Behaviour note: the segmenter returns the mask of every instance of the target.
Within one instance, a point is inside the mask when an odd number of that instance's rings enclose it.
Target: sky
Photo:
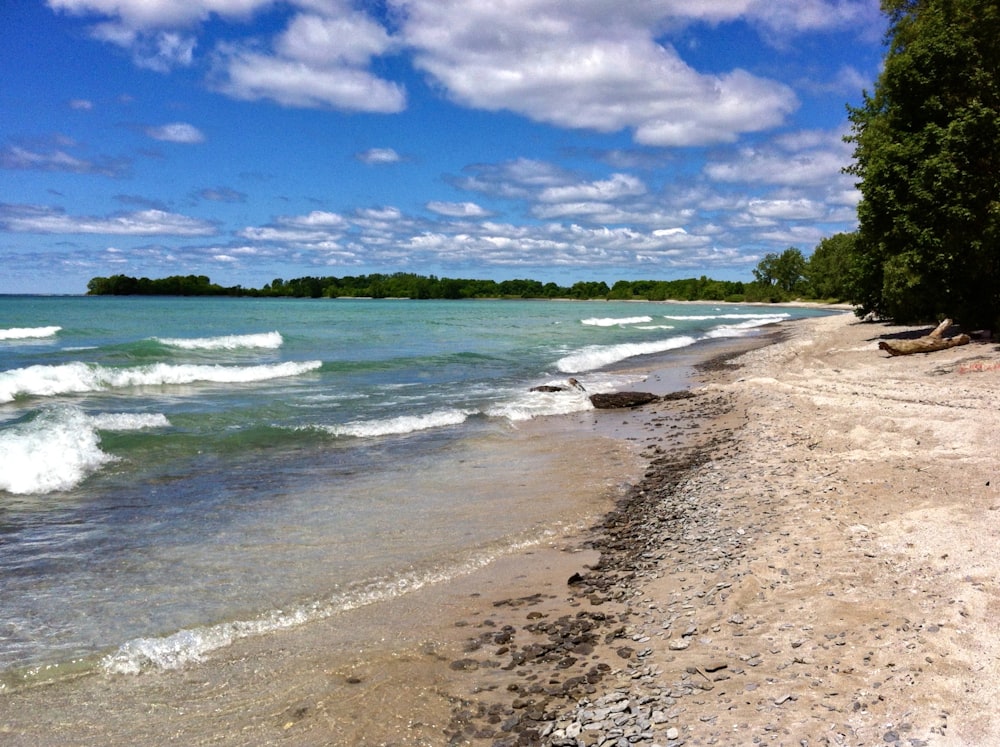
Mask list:
[[[746,281],[763,255],[795,247],[808,256],[823,238],[855,229],[859,192],[843,169],[852,159],[847,106],[859,105],[880,71],[886,21],[872,0],[0,0],[0,293],[84,293],[89,278],[118,274],[155,278],[196,273],[222,285],[258,288],[276,278],[406,272],[445,277],[493,279],[528,278],[557,283],[698,277]]]

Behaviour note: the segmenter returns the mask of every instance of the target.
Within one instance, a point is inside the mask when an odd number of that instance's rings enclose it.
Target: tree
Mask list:
[[[772,287],[787,295],[803,292],[807,263],[799,248],[790,247],[780,254],[770,253],[760,260],[753,272],[756,282],[762,285]]]
[[[821,241],[814,250],[807,264],[806,275],[812,296],[816,298],[842,300],[849,299],[852,294],[852,271],[855,242],[855,233],[838,233]]]
[[[952,315],[965,326],[993,325],[1000,321],[1000,6],[993,0],[882,0],[882,8],[890,20],[884,66],[871,95],[866,92],[861,106],[849,109],[856,160],[846,171],[858,177],[862,199],[858,208],[859,227],[855,255],[856,284],[852,301],[859,305],[858,314],[872,313],[906,323]]]

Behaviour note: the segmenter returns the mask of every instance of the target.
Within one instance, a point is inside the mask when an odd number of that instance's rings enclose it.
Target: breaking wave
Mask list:
[[[20,396],[48,396],[105,391],[118,388],[203,383],[249,383],[298,375],[321,368],[322,361],[308,361],[247,366],[203,365],[176,365],[160,363],[130,368],[117,368],[79,362],[57,365],[36,365],[0,373],[0,402],[9,402]]]
[[[225,350],[248,349],[276,349],[281,347],[284,341],[282,336],[278,331],[273,332],[241,335],[230,335],[200,338],[153,338],[163,345],[186,350]]]
[[[130,431],[170,426],[168,419],[161,414],[106,413],[89,416],[78,408],[70,406],[45,408],[33,418],[13,425],[0,432],[0,464],[5,465],[0,475],[0,489],[17,495],[41,494],[70,489],[109,462],[115,461],[116,457],[100,449],[100,430]]]
[[[46,326],[44,327],[22,328],[14,328],[0,329],[0,341],[13,340],[21,340],[45,338],[55,336],[62,328],[59,326]]]

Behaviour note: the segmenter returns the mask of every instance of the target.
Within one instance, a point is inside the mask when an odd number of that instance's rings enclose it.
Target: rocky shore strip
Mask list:
[[[1000,444],[1000,347],[984,343],[903,362],[880,355],[878,341],[914,330],[859,323],[846,315],[787,326],[784,341],[705,366],[691,397],[661,400],[646,409],[646,473],[592,534],[601,561],[567,578],[566,595],[537,595],[494,601],[496,615],[471,626],[465,655],[449,665],[471,685],[455,701],[445,739],[455,745],[602,747],[705,745],[999,745],[1000,643],[997,639],[1000,499],[994,492]]]

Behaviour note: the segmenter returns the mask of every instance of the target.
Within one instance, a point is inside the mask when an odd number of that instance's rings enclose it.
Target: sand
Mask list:
[[[617,507],[592,530],[555,536],[551,543],[387,607],[362,609],[333,626],[315,625],[227,648],[205,666],[129,679],[93,678],[0,697],[0,744],[564,745],[1000,745],[1000,655],[998,590],[1000,511],[996,471],[1000,447],[1000,347],[981,342],[924,355],[893,358],[878,350],[878,340],[915,331],[839,315],[781,325],[777,343],[760,347],[765,338],[730,345],[728,362],[704,366],[689,387],[694,396],[627,411],[594,412],[578,418],[578,425],[626,440],[635,458],[620,465],[632,488],[620,491]],[[652,369],[646,385],[653,391],[672,374]],[[351,629],[364,630],[367,640],[353,640]],[[390,638],[376,639],[380,622]]]
[[[746,353],[704,375],[693,399],[646,409],[647,453],[654,462],[678,461],[656,433],[656,411],[703,407],[714,419],[695,437],[697,458],[678,472],[652,468],[631,500],[661,492],[641,507],[645,528],[631,539],[631,573],[618,571],[617,604],[600,604],[625,626],[591,656],[614,666],[577,707],[559,712],[558,676],[540,675],[550,686],[519,691],[521,743],[582,744],[1000,745],[1000,651],[997,578],[1000,567],[1000,501],[996,485],[1000,438],[1000,347],[985,342],[924,355],[893,358],[878,350],[878,340],[915,333],[916,329],[862,323],[847,314],[786,325],[784,341]],[[468,739],[468,743],[517,744],[502,728],[489,740]]]

